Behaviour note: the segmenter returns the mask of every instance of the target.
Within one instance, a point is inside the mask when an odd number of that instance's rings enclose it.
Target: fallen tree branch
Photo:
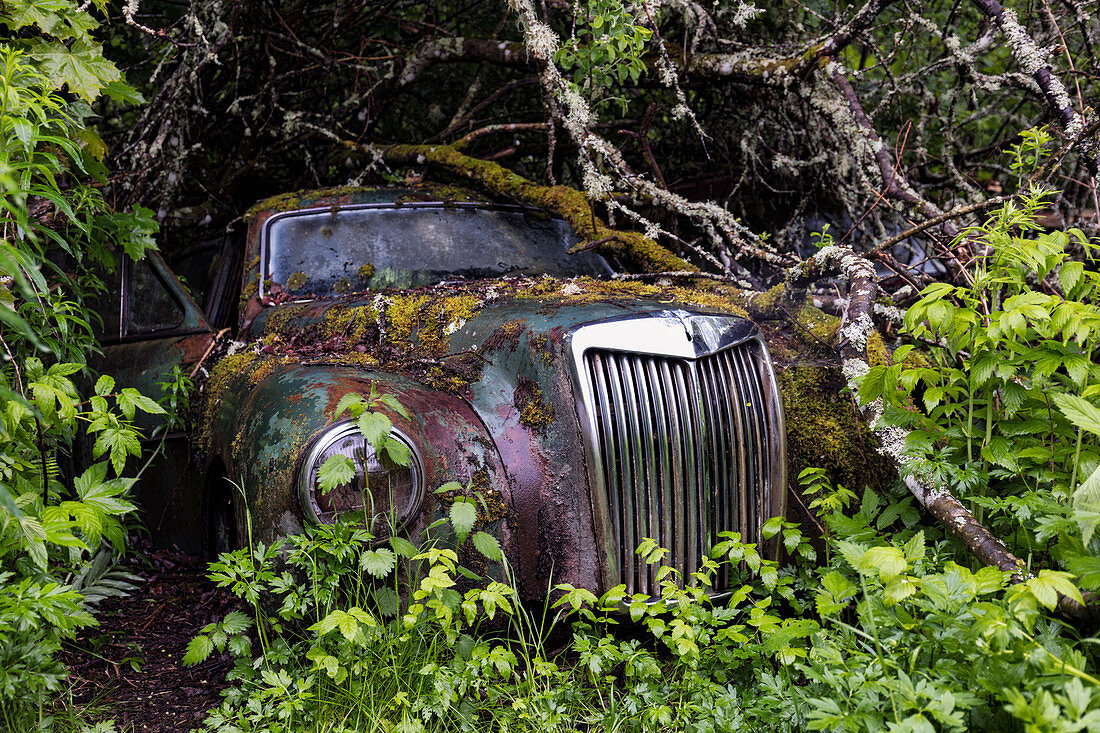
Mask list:
[[[805,297],[806,287],[811,283],[827,277],[842,277],[848,280],[849,286],[847,303],[838,335],[843,374],[853,394],[857,394],[860,382],[869,369],[867,343],[875,332],[872,310],[878,288],[875,270],[869,260],[853,251],[850,247],[826,247],[788,274],[787,282],[790,296],[796,302]],[[920,504],[931,513],[982,562],[1013,574],[1014,579],[1023,580],[1024,564],[1006,546],[972,515],[964,505],[943,488],[927,486],[914,472],[904,451],[905,429],[882,425],[883,403],[880,398],[860,407],[863,418],[872,428],[880,444],[879,450],[894,462],[907,487]]]
[[[615,230],[608,226],[596,215],[588,198],[583,192],[564,186],[546,186],[537,184],[493,162],[466,155],[451,145],[394,145],[371,147],[348,141],[345,146],[372,155],[376,153],[389,165],[429,165],[476,184],[491,192],[556,212],[569,223],[582,242],[581,247],[594,242],[601,242],[596,250],[623,258],[648,271],[695,271],[695,267],[653,240],[638,232]]]

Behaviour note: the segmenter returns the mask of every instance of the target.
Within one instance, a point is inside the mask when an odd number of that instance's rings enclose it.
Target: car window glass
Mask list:
[[[128,284],[127,311],[127,335],[179,328],[184,320],[185,312],[182,304],[175,299],[158,277],[146,259],[132,264],[131,273]]]
[[[507,275],[606,276],[612,271],[603,258],[589,251],[570,255],[568,251],[577,241],[566,221],[522,209],[428,206],[401,206],[300,212],[274,219],[269,226],[266,241],[265,279],[290,294],[330,296],[368,289],[419,287],[447,280],[470,280]]]
[[[121,303],[120,286],[120,273],[116,270],[113,274],[100,271],[96,273],[105,286],[105,291],[89,295],[87,303],[91,311],[98,316],[91,319],[94,334],[98,341],[114,341],[119,339],[121,333],[120,320]]]

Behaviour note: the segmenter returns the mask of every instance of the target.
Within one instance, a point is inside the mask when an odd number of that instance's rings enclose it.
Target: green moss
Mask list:
[[[372,279],[376,273],[376,268],[374,264],[368,263],[360,266],[357,270],[357,275],[359,279],[365,283]]]
[[[391,345],[400,348],[407,348],[414,344],[421,350],[429,354],[439,355],[444,352],[448,334],[476,315],[482,304],[480,297],[470,294],[442,295],[443,296],[424,295],[394,296],[386,308],[387,338]]]
[[[422,321],[422,308],[432,300],[427,294],[419,296],[399,296],[392,298],[386,308],[387,338],[391,344],[400,346],[406,344],[411,340],[414,329],[420,329]],[[423,346],[428,347],[425,337],[421,336],[421,342]]]
[[[802,469],[813,466],[825,468],[834,482],[857,491],[866,485],[883,490],[896,476],[888,461],[878,453],[873,434],[860,420],[850,397],[844,389],[844,379],[836,368],[795,364],[784,369],[777,375],[783,402],[786,431],[789,473],[792,483]]]
[[[352,291],[352,286],[350,282],[347,278],[340,278],[334,283],[333,288],[337,294],[345,294]]]
[[[668,284],[651,284],[638,281],[598,280],[586,276],[563,282],[550,278],[543,278],[516,292],[517,298],[555,301],[564,304],[583,304],[607,301],[639,299],[695,305],[707,309],[720,310],[744,317],[749,317],[743,303],[744,291],[717,283],[702,283],[697,287],[686,287]]]
[[[215,364],[203,388],[205,397],[203,406],[202,423],[198,440],[199,446],[204,450],[209,450],[214,421],[217,419],[226,391],[238,375],[249,372],[260,356],[252,352],[247,351],[225,357]]]
[[[520,412],[520,423],[528,427],[540,431],[545,429],[554,421],[555,413],[553,405],[547,402],[539,385],[530,379],[519,377],[513,401]]]
[[[293,272],[287,279],[285,286],[288,291],[296,291],[301,289],[307,281],[308,277],[304,272]]]
[[[379,190],[375,188],[355,186],[344,186],[318,189],[310,189],[281,194],[262,200],[249,209],[244,216],[246,222],[264,213],[292,211],[305,208],[322,199],[328,199],[346,197]]]
[[[366,341],[372,329],[376,331],[378,323],[378,310],[372,306],[356,306],[348,307],[336,304],[325,312],[321,327],[322,332],[325,337],[342,336],[351,344],[360,344]]]
[[[287,324],[298,317],[306,310],[306,306],[302,305],[284,305],[272,309],[268,314],[264,324],[264,334],[280,334],[284,331]]]
[[[241,295],[239,301],[240,310],[243,311],[249,300],[255,297],[258,292],[258,286],[259,280],[258,276],[254,273],[242,289]]]
[[[273,374],[281,366],[287,364],[294,363],[295,360],[285,354],[278,356],[263,356],[258,361],[253,363],[247,373],[249,385],[255,386]]]

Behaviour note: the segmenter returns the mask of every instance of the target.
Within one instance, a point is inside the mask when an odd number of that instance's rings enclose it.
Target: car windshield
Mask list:
[[[613,271],[602,257],[590,252],[568,253],[577,240],[567,222],[535,210],[518,207],[492,207],[463,204],[409,204],[398,206],[367,205],[290,212],[273,216],[266,225],[263,250],[265,295],[284,293],[293,297],[324,297],[371,289],[418,287],[453,280],[470,280],[508,275],[605,276]]]

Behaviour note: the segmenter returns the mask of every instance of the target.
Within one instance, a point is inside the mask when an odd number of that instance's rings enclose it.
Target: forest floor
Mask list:
[[[100,625],[87,628],[67,647],[64,658],[70,670],[70,683],[73,706],[77,708],[90,704],[96,712],[93,719],[114,719],[119,732],[158,731],[187,731],[200,725],[209,710],[220,703],[225,677],[232,665],[228,657],[215,655],[199,666],[185,667],[181,664],[189,641],[206,625],[238,606],[238,600],[206,578],[208,561],[180,553],[138,545],[126,561],[129,571],[145,579],[128,597],[104,599],[94,613]]]

